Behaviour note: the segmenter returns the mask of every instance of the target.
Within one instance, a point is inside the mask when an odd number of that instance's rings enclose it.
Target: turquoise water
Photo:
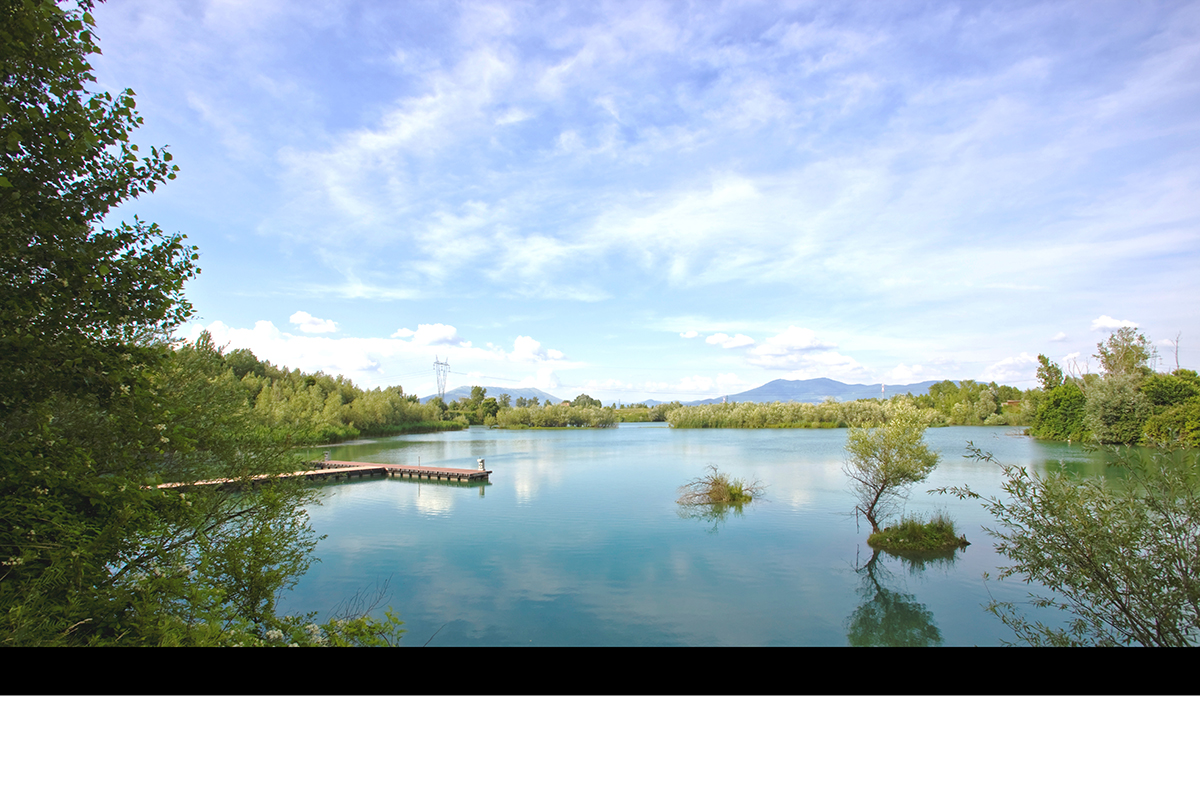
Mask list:
[[[488,486],[373,478],[326,485],[310,512],[315,532],[326,536],[315,551],[319,560],[279,605],[282,613],[329,612],[355,595],[372,596],[381,586],[407,629],[404,645],[519,645],[841,645],[864,644],[998,645],[1012,634],[981,606],[990,599],[1023,601],[1029,588],[1018,581],[983,581],[1004,564],[982,526],[995,524],[979,502],[926,494],[926,488],[965,484],[984,495],[1000,495],[1000,468],[961,457],[970,439],[1005,463],[1091,475],[1102,469],[1102,458],[1073,445],[1039,443],[1005,428],[940,428],[927,431],[926,441],[943,455],[938,469],[911,493],[908,512],[947,511],[972,544],[955,557],[916,563],[884,555],[868,569],[867,527],[853,516],[854,503],[841,470],[846,430],[677,430],[648,422],[604,430],[506,431],[475,427],[459,432],[405,436],[328,447],[334,459],[473,468],[481,456],[493,473]],[[703,474],[710,463],[732,476],[765,483],[766,497],[722,518],[687,517],[675,501],[680,485]]]

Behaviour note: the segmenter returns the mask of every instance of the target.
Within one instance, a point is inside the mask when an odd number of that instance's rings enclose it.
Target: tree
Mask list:
[[[1116,373],[1105,377],[1088,390],[1084,406],[1084,422],[1094,441],[1105,444],[1119,444],[1130,445],[1138,443],[1142,436],[1142,428],[1152,412],[1151,403],[1139,389],[1142,379],[1134,373]]]
[[[95,80],[87,57],[100,52],[92,32],[91,0],[81,0],[66,10],[48,2],[4,1],[0,11],[0,149],[0,368],[0,411],[14,411],[52,392],[76,392],[104,397],[123,390],[144,365],[137,358],[144,354],[130,344],[142,336],[165,331],[183,322],[192,311],[181,293],[184,282],[195,273],[196,250],[185,245],[183,235],[166,236],[157,226],[138,221],[104,229],[99,223],[117,204],[150,191],[176,175],[169,152],[152,147],[149,158],[139,157],[137,145],[129,142],[129,133],[141,124],[130,89],[116,96],[90,92],[84,87]]]
[[[44,0],[0,0],[0,642],[8,645],[282,643],[299,636],[311,644],[323,628],[275,616],[275,597],[304,571],[314,543],[303,506],[308,494],[300,483],[273,482],[259,491],[226,492],[195,482],[214,477],[240,479],[248,491],[252,475],[287,473],[299,464],[285,430],[274,432],[251,420],[241,381],[208,339],[179,348],[169,334],[192,313],[181,291],[195,272],[196,250],[141,220],[105,228],[110,210],[175,176],[169,153],[154,148],[142,159],[128,135],[141,124],[131,90],[112,96],[87,90],[94,78],[87,58],[100,52],[93,33],[92,0],[58,4]],[[252,372],[251,357],[237,361]]]
[[[1038,357],[1039,366],[1037,370],[1037,377],[1043,390],[1050,391],[1062,385],[1063,381],[1063,371],[1058,365],[1052,362],[1044,354],[1039,354]]]
[[[1135,328],[1126,326],[1117,330],[1104,342],[1097,344],[1097,356],[1106,374],[1110,376],[1123,375],[1132,375],[1142,377],[1151,374],[1150,361],[1158,356],[1156,351],[1148,339]]]
[[[1074,380],[1066,382],[1047,392],[1038,404],[1029,433],[1038,438],[1078,442],[1083,441],[1087,431],[1085,424],[1085,410],[1086,398],[1083,391]]]
[[[873,533],[881,532],[880,523],[906,498],[910,485],[925,480],[937,465],[940,457],[924,444],[923,435],[927,424],[925,414],[911,405],[900,405],[886,424],[873,429],[857,428],[849,430],[845,448],[847,456],[842,470],[852,481],[851,490],[858,500],[857,508],[871,524]]]
[[[1066,611],[1074,618],[1065,629],[1026,619],[1011,602],[994,602],[987,606],[1027,644],[1091,646],[1104,645],[1193,646],[1200,644],[1200,575],[1196,555],[1200,550],[1200,464],[1195,450],[1113,448],[1112,463],[1125,476],[1122,480],[1074,479],[1065,473],[1031,474],[1025,468],[1003,465],[1006,500],[987,498],[984,504],[1003,527],[988,531],[998,539],[997,550],[1014,563],[999,572],[1000,580],[1015,576],[1048,588],[1052,596],[1030,595],[1034,606]],[[960,497],[982,498],[967,487],[949,490]],[[975,459],[1000,464],[992,456],[972,447]]]

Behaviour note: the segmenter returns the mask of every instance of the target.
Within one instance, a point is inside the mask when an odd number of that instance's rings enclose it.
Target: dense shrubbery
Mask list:
[[[589,427],[600,428],[616,427],[619,421],[616,413],[613,409],[593,406],[575,406],[559,405],[555,406],[531,407],[500,409],[496,417],[496,422],[500,427],[509,428],[527,427],[534,428]]]
[[[1130,445],[1137,444],[1179,444],[1193,446],[1200,444],[1200,378],[1195,371],[1180,368],[1169,374],[1154,374],[1148,366],[1154,355],[1149,342],[1132,328],[1123,328],[1098,345],[1097,356],[1107,369],[1103,375],[1088,374],[1078,378],[1063,378],[1061,370],[1042,356],[1043,368],[1039,370],[1045,392],[1038,400],[1029,433],[1039,438],[1064,441]]]
[[[430,404],[420,404],[415,395],[406,396],[400,386],[366,390],[361,389],[342,376],[332,377],[320,372],[310,374],[278,368],[267,362],[259,361],[249,350],[235,350],[224,356],[228,368],[235,378],[257,421],[272,428],[289,430],[295,444],[321,444],[358,437],[461,428],[463,423],[442,420],[440,407]]]
[[[732,403],[677,407],[666,410],[665,417],[674,428],[811,428],[874,427],[888,423],[899,403],[911,405],[925,412],[927,424],[933,426],[958,425],[1026,425],[1032,413],[1027,403],[1015,408],[1002,406],[1005,401],[1022,399],[1022,392],[1012,387],[978,383],[967,380],[960,383],[944,381],[931,387],[929,394],[913,397],[907,395],[881,400],[875,398],[838,402],[830,398],[819,404],[794,402],[754,403]]]
[[[1072,381],[1049,390],[1038,405],[1030,429],[1030,434],[1039,438],[1078,442],[1084,439],[1086,430],[1084,420],[1085,396],[1078,383]]]

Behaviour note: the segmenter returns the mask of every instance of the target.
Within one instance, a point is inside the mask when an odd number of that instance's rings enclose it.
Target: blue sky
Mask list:
[[[104,55],[95,60],[102,89],[134,88],[145,124],[135,137],[143,146],[168,144],[181,168],[179,179],[121,210],[186,234],[200,249],[202,274],[187,289],[198,315],[181,333],[210,329],[218,339],[279,364],[346,375],[362,386],[398,384],[421,395],[434,391],[434,357],[450,362],[449,385],[536,386],[568,399],[583,391],[603,400],[695,399],[744,390],[777,378],[827,377],[860,383],[972,378],[1033,387],[1037,353],[1095,372],[1094,346],[1120,324],[1135,324],[1157,344],[1164,367],[1187,366],[1200,365],[1200,4],[1167,2],[483,3],[250,0],[109,0],[95,14]]]

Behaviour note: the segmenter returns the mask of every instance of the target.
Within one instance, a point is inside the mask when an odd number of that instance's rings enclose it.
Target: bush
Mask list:
[[[1084,412],[1086,399],[1082,390],[1075,382],[1070,381],[1047,392],[1037,408],[1029,433],[1037,438],[1078,442],[1083,440],[1086,432],[1084,417]]]
[[[1091,387],[1087,393],[1084,409],[1085,424],[1094,440],[1103,444],[1136,444],[1141,439],[1143,427],[1151,413],[1150,403],[1139,390],[1141,376],[1129,374],[1108,376]]]
[[[1148,418],[1143,428],[1144,441],[1154,444],[1200,447],[1200,398],[1195,398],[1190,401],[1179,405],[1162,409]]]
[[[759,482],[747,483],[739,479],[732,479],[726,474],[719,472],[715,465],[709,465],[707,475],[694,479],[680,488],[679,504],[687,506],[732,504],[740,505],[762,496],[763,488]]]
[[[882,550],[911,551],[942,550],[949,548],[965,547],[970,544],[964,537],[957,534],[952,520],[941,511],[927,521],[916,516],[902,518],[900,522],[870,536],[867,543],[873,548]]]
[[[1020,467],[1003,465],[1005,501],[991,497],[983,502],[1004,528],[988,531],[998,539],[997,551],[1013,562],[998,575],[1002,580],[1013,576],[1047,587],[1052,596],[1031,595],[1033,606],[1069,612],[1074,620],[1061,630],[1026,620],[1011,602],[992,602],[987,608],[1013,629],[1019,639],[1032,645],[1083,646],[1139,645],[1148,646],[1194,646],[1200,643],[1200,575],[1195,571],[1200,544],[1200,465],[1196,451],[1112,448],[1113,464],[1126,476],[1123,480],[1077,479],[1061,473],[1040,476]],[[966,487],[949,489],[955,496],[981,498]],[[991,455],[970,447],[975,459],[997,463]]]

